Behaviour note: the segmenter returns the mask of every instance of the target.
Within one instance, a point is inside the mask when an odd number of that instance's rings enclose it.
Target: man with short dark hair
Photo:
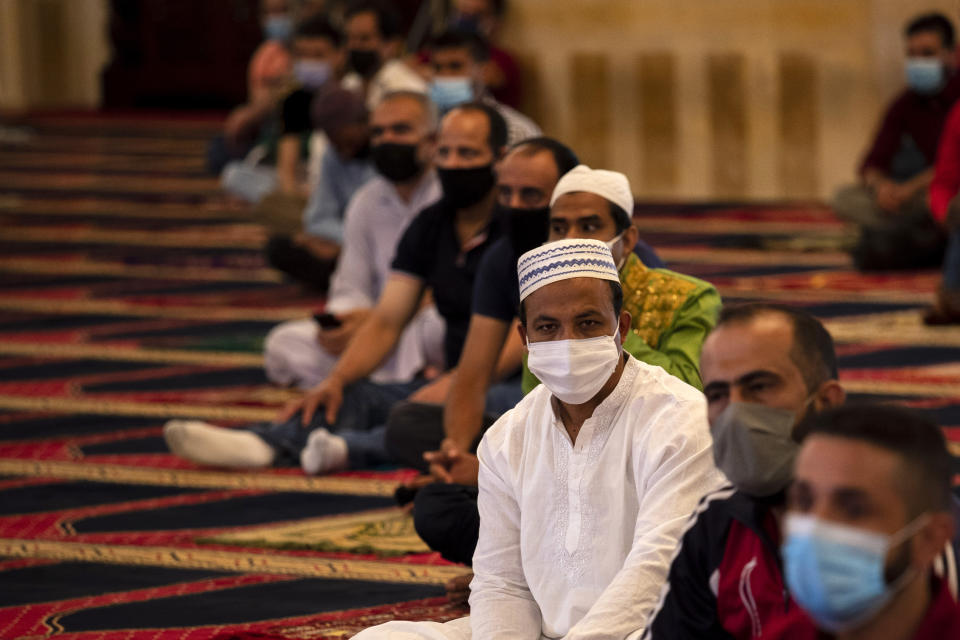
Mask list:
[[[401,90],[421,92],[425,93],[427,88],[425,81],[399,58],[402,45],[399,18],[391,5],[384,0],[352,0],[344,10],[344,27],[347,64],[352,73],[344,78],[344,86],[362,91],[367,100],[367,107],[373,110],[385,94]]]
[[[489,61],[490,53],[488,44],[479,34],[449,29],[429,41],[427,49],[430,57],[430,64],[433,75],[429,89],[431,98],[442,113],[464,102],[480,100],[496,108],[508,123],[508,144],[514,144],[541,134],[540,128],[530,119],[515,109],[496,101],[486,88],[483,75],[484,64]]]
[[[441,188],[432,164],[437,122],[435,110],[426,95],[409,92],[395,92],[386,96],[370,117],[371,155],[378,173],[351,198],[344,221],[343,247],[324,308],[333,319],[328,326],[322,327],[312,318],[286,321],[270,331],[264,343],[264,366],[268,379],[277,384],[307,390],[320,383],[330,372],[351,338],[371,312],[389,276],[391,260],[404,230],[420,211],[435,203],[441,195]],[[374,382],[397,382],[409,380],[429,364],[442,366],[442,359],[434,355],[442,341],[442,323],[432,305],[421,311],[404,331],[392,356],[370,375]]]
[[[792,464],[798,452],[802,420],[841,405],[846,396],[838,381],[836,357],[831,336],[817,319],[800,309],[760,302],[724,307],[716,327],[704,343],[701,365],[716,464],[732,485],[704,497],[691,520],[676,552],[660,603],[643,638],[652,640],[725,639],[813,640],[818,636],[808,617],[791,598],[784,579],[779,552],[787,489],[793,477]],[[947,561],[947,571],[956,576],[955,561]]]
[[[563,240],[526,252],[517,263],[522,307],[519,332],[528,353],[528,364],[544,381],[487,431],[478,450],[480,532],[473,564],[475,576],[471,584],[470,617],[445,624],[394,622],[362,632],[357,640],[368,638],[624,638],[645,624],[667,570],[669,556],[701,489],[718,486],[722,479],[711,462],[703,395],[660,368],[642,363],[623,349],[623,341],[631,326],[615,262],[606,244],[596,240]]]
[[[906,56],[907,86],[887,109],[873,142],[860,166],[860,184],[842,188],[837,194],[833,206],[838,216],[861,227],[860,239],[854,253],[855,262],[860,269],[917,268],[939,266],[946,242],[933,221],[927,199],[927,192],[932,180],[938,145],[950,109],[960,96],[960,80],[956,73],[956,56],[953,24],[941,13],[931,13],[914,18],[904,29]]]
[[[806,611],[820,630],[839,640],[882,638],[886,640],[937,640],[960,637],[960,609],[947,581],[937,575],[933,568],[942,550],[953,535],[955,525],[951,511],[951,461],[941,429],[934,422],[914,412],[896,406],[850,405],[811,417],[797,428],[803,442],[797,457],[784,527],[783,559],[786,584],[794,600]]]

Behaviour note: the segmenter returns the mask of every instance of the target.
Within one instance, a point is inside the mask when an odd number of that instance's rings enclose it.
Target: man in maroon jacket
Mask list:
[[[887,110],[875,138],[860,167],[860,183],[840,189],[832,203],[838,216],[861,227],[861,237],[854,254],[858,267],[864,269],[907,268],[939,265],[943,250],[943,235],[931,219],[926,195],[932,179],[938,143],[949,111],[960,95],[960,77],[956,73],[956,57],[953,25],[943,14],[931,13],[914,18],[905,29],[907,87],[897,96]]]

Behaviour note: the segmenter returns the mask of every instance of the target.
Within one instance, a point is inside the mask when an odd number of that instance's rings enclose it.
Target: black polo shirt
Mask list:
[[[446,322],[444,352],[448,368],[455,366],[459,359],[466,336],[471,313],[474,284],[484,252],[500,238],[500,226],[492,215],[489,226],[462,250],[456,234],[455,221],[455,209],[442,200],[425,209],[410,223],[400,240],[392,266],[393,270],[411,275],[420,279],[432,290],[437,309]]]

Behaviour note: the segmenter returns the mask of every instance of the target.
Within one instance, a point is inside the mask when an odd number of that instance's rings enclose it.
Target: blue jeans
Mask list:
[[[960,226],[951,230],[949,234],[946,253],[944,258],[943,271],[943,279],[942,286],[944,290],[957,292],[960,291]]]
[[[389,462],[384,443],[385,424],[391,408],[425,384],[425,379],[416,378],[410,382],[379,384],[366,380],[359,381],[345,388],[341,407],[335,422],[331,424],[326,421],[323,406],[318,409],[307,427],[301,426],[301,416],[299,412],[287,421],[280,423],[263,423],[251,425],[246,428],[256,434],[276,450],[275,464],[279,466],[299,466],[300,455],[311,432],[316,429],[322,427],[343,437],[347,443],[350,468],[363,468]]]

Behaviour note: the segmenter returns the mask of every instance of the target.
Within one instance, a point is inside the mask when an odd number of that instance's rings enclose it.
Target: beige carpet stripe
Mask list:
[[[223,206],[213,206],[209,203],[202,205],[187,205],[167,203],[145,203],[140,201],[109,198],[86,197],[77,199],[28,198],[12,194],[0,195],[0,212],[20,214],[30,214],[45,215],[49,214],[87,216],[92,215],[131,218],[156,218],[191,219],[220,217],[231,218],[248,216],[247,209],[238,210]]]
[[[705,233],[749,235],[762,236],[779,233],[794,233],[835,236],[841,234],[844,228],[831,222],[814,220],[785,222],[779,221],[747,220],[703,220],[692,217],[666,217],[654,215],[641,214],[635,218],[635,223],[642,235],[645,231],[680,233]],[[663,250],[658,248],[658,253]]]
[[[76,358],[112,361],[153,362],[171,364],[192,364],[216,366],[228,366],[257,367],[263,364],[262,354],[218,351],[163,349],[143,349],[134,347],[97,344],[47,344],[4,342],[0,341],[0,355],[10,355],[33,356],[44,358]]]
[[[888,303],[933,304],[935,297],[934,292],[914,291],[864,290],[859,291],[818,289],[814,290],[797,290],[783,291],[779,290],[765,291],[753,288],[749,282],[733,286],[723,286],[718,289],[724,298],[730,297],[750,299],[758,299],[791,302],[866,302]]]
[[[824,323],[836,343],[900,345],[950,347],[960,347],[960,326],[940,326],[932,327],[924,325],[922,320],[923,310],[914,309],[909,310],[851,316],[825,320]]]
[[[939,383],[927,382],[921,383],[873,380],[849,380],[841,379],[842,385],[847,392],[876,395],[900,395],[924,397],[932,397],[955,398],[960,397],[960,386],[954,381]]]
[[[0,258],[0,271],[18,273],[92,275],[106,275],[127,278],[143,278],[200,281],[257,282],[283,282],[283,277],[279,272],[269,269],[243,269],[196,267],[184,267],[153,265],[129,265],[117,262],[95,261],[73,261],[55,262],[45,259],[17,258]]]
[[[105,415],[126,415],[165,418],[194,418],[210,420],[241,421],[255,422],[272,420],[276,417],[281,407],[255,407],[200,405],[173,403],[160,403],[55,397],[32,397],[5,395],[0,395],[0,408],[15,410],[67,413],[83,413]]]
[[[799,252],[726,249],[711,248],[707,249],[696,249],[666,247],[655,250],[661,258],[669,262],[682,262],[702,264],[726,264],[738,266],[751,266],[766,265],[781,266],[786,263],[791,265],[837,267],[845,268],[851,266],[851,260],[848,254],[839,252],[803,253]]]
[[[15,227],[6,229],[0,235],[7,242],[37,242],[92,243],[187,248],[212,248],[261,249],[267,240],[263,230],[247,223],[232,227],[219,226],[206,228],[191,227],[188,231],[142,231],[87,229],[52,229],[48,227]]]
[[[61,461],[31,460],[8,458],[0,458],[0,473],[9,475],[156,486],[165,486],[225,490],[254,490],[390,497],[398,484],[373,478],[360,478],[329,476],[284,475],[272,473],[233,471],[226,472],[197,470],[170,469]]]
[[[305,577],[365,580],[419,584],[442,584],[455,577],[469,573],[469,568],[457,566],[418,565],[389,562],[301,557],[281,554],[237,552],[169,547],[141,547],[7,538],[0,540],[0,555],[11,557],[38,558],[107,564],[264,573]]]
[[[163,306],[104,300],[65,300],[18,298],[0,299],[0,310],[64,314],[113,314],[117,315],[205,320],[266,320],[279,321],[295,318],[301,318],[309,314],[314,306],[308,305],[293,307],[269,308],[262,309],[221,306]]]

